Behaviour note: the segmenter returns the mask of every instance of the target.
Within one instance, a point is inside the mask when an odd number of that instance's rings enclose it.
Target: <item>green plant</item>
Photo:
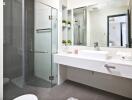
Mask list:
[[[71,40],[67,40],[67,43],[71,45],[72,44]]]
[[[62,20],[62,23],[66,23],[66,20]]]
[[[62,44],[66,45],[67,41],[66,43],[66,40],[62,40]]]
[[[71,25],[71,22],[70,21],[66,22]]]

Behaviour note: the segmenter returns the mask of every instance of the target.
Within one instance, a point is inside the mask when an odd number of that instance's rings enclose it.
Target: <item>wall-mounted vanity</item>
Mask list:
[[[130,18],[132,17],[130,11],[132,8],[132,1],[128,0],[122,0],[118,1],[112,0],[94,0],[99,2],[90,3],[85,0],[80,4],[76,2],[74,5],[75,0],[68,0],[68,7],[65,5],[62,6],[62,40],[66,40],[61,43],[66,45],[62,45],[62,51],[54,55],[54,62],[59,64],[58,77],[58,84],[60,84],[66,80],[70,80],[84,84],[110,92],[127,97],[132,98],[132,90],[131,86],[132,82],[132,48],[131,50],[132,44],[132,36]],[[67,39],[71,41],[71,46],[67,43]],[[82,2],[81,0],[77,0],[78,1]]]
[[[110,58],[108,53],[107,51],[103,51],[85,50],[80,50],[78,54],[59,53],[54,55],[54,63],[55,63],[59,64],[58,80],[58,84],[60,84],[64,82],[65,80],[69,80],[84,84],[89,86],[97,88],[110,92],[127,97],[132,98],[132,90],[131,86],[132,82],[132,59],[126,59],[115,56],[117,57],[114,57]],[[132,51],[131,54],[132,56]]]

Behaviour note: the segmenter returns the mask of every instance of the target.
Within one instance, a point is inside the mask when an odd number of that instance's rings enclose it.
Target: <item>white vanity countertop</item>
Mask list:
[[[59,64],[66,65],[70,67],[82,69],[87,70],[103,73],[113,75],[122,77],[130,79],[132,79],[132,61],[130,61],[118,59],[112,58],[114,59],[106,59],[94,58],[96,57],[92,58],[93,57],[89,58],[87,56],[83,56],[78,54],[71,54],[61,53],[57,53],[59,54],[54,54],[54,62]],[[106,66],[107,65],[109,66]]]
[[[87,60],[96,61],[108,63],[119,64],[120,65],[124,65],[132,67],[132,61],[130,60],[117,59],[113,58],[109,59],[105,59],[91,58],[86,57],[76,54],[71,54],[63,53],[59,53],[54,55],[55,56],[60,56],[73,58],[84,59],[86,60],[87,58]]]

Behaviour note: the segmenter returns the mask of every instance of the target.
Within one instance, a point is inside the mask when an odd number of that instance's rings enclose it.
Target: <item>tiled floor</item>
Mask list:
[[[24,88],[20,88],[15,85],[11,83],[6,85],[5,87],[4,85],[4,100],[11,100],[16,97],[21,95],[30,93],[34,94],[38,96],[39,100],[67,100],[67,98],[72,97],[78,98],[80,100],[131,100],[117,95],[116,95],[106,92],[93,88],[80,84],[74,82],[68,81],[66,81],[66,82],[59,86],[56,86],[52,88],[44,88],[28,86],[29,85],[22,87]]]
[[[40,87],[45,88],[43,87],[47,88],[50,88],[51,87],[51,83],[47,81],[42,79],[35,76],[33,76],[29,78],[31,79],[26,83],[29,85],[36,87]]]

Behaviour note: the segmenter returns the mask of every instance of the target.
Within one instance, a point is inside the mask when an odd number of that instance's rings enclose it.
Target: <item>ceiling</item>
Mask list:
[[[116,7],[120,7],[129,6],[129,1],[131,0],[96,0],[99,1],[98,4],[103,5],[104,3],[104,6]]]
[[[125,9],[123,8],[127,9],[129,5],[129,1],[131,0],[96,0],[96,2],[92,3],[94,4],[88,5],[87,6],[89,9],[89,11],[94,11],[104,9],[112,9],[110,8],[114,9],[112,8],[116,9],[121,8]],[[84,9],[87,7],[82,7],[78,9],[74,9],[74,14],[77,14],[84,13]]]
[[[99,1],[92,5],[87,6],[90,7],[88,8],[92,10],[96,9],[100,9],[113,8],[128,8],[129,4],[129,1],[131,0],[97,0]]]
[[[68,7],[71,8],[76,8],[86,6],[93,6],[91,5],[96,6],[94,5],[98,6],[97,5],[101,7],[113,7],[111,8],[115,7],[113,8],[117,7],[115,8],[120,7],[125,7],[129,5],[130,0],[68,0]]]

